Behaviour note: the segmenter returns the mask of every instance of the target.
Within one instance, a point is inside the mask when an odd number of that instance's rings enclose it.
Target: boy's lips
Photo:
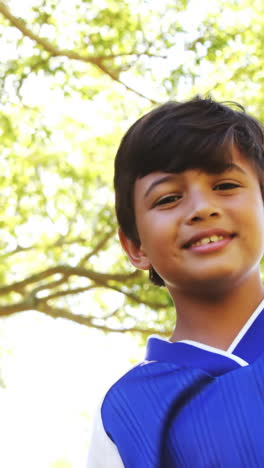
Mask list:
[[[226,240],[230,239],[231,240],[234,236],[235,238],[235,234],[222,229],[209,229],[211,230],[203,231],[194,235],[183,244],[183,248],[187,249],[193,246],[197,246],[204,245],[211,243],[218,242],[222,240]]]

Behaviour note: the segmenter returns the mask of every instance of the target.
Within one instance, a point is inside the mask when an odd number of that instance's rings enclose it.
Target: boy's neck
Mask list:
[[[224,295],[222,293],[220,297],[208,298],[181,294],[177,291],[173,296],[177,312],[177,319],[176,326],[170,341],[191,340],[225,350],[229,347],[237,335],[264,297],[264,289],[259,276],[259,281],[255,281],[251,284],[238,286]]]

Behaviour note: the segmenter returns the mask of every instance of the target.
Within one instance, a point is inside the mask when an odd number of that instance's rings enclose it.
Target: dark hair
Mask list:
[[[124,234],[136,244],[140,243],[134,214],[133,193],[135,180],[155,171],[177,173],[189,169],[202,169],[209,173],[220,172],[231,158],[230,150],[234,144],[252,163],[255,167],[259,178],[262,194],[264,193],[264,137],[263,128],[257,120],[247,114],[242,106],[232,102],[220,103],[208,98],[202,98],[198,96],[186,102],[168,102],[156,108],[142,117],[134,123],[123,137],[116,156],[114,184],[116,197],[116,210],[118,222]],[[149,271],[151,282],[160,285],[164,285],[163,281],[153,268]]]

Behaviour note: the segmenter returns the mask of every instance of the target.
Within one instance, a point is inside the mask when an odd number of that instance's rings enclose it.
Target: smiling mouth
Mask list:
[[[203,238],[197,241],[190,244],[190,246],[196,246],[205,245],[210,243],[214,243],[224,239],[225,237],[222,235],[211,235],[213,236]]]
[[[197,240],[191,241],[190,241],[184,245],[184,249],[185,248],[197,247],[215,243],[225,240],[232,239],[235,237],[235,234],[226,235],[218,234],[220,235],[214,234],[210,236],[206,236]]]

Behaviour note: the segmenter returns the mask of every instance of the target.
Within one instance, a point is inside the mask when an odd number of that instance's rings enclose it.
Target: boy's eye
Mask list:
[[[240,187],[240,185],[236,183],[232,182],[224,182],[217,184],[214,188],[214,190],[229,190],[234,189]]]
[[[178,201],[182,197],[179,195],[170,195],[168,196],[164,196],[166,197],[162,198],[156,202],[154,206],[164,205],[174,203]]]

